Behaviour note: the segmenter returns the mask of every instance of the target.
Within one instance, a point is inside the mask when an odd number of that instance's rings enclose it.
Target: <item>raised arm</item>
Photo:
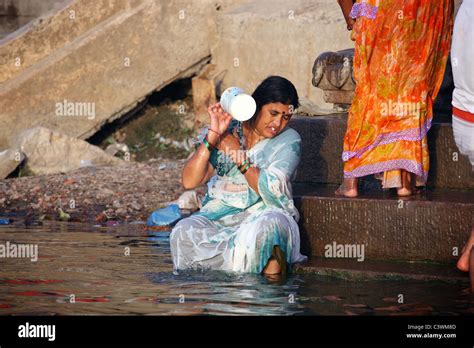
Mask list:
[[[350,13],[352,9],[354,1],[352,0],[338,0],[338,2],[342,10],[345,19],[347,24],[347,29],[351,31],[355,23],[354,19],[350,17]]]
[[[205,142],[199,145],[197,151],[193,154],[184,167],[182,175],[182,184],[185,189],[193,189],[207,182],[215,173],[215,169],[210,162],[212,148],[216,148],[219,142],[220,134],[224,134],[229,126],[232,117],[223,111],[219,104],[209,106],[208,111],[211,120],[211,124],[205,138],[209,146],[206,146]]]

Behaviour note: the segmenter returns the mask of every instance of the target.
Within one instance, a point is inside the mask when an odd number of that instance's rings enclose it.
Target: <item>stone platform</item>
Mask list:
[[[299,132],[303,140],[302,157],[297,173],[296,182],[308,182],[320,184],[330,184],[339,185],[343,178],[343,170],[342,153],[344,136],[347,126],[347,114],[337,114],[329,116],[313,117],[296,116],[291,119],[290,126]],[[468,159],[459,153],[454,140],[451,123],[434,123],[428,135],[430,152],[430,172],[428,180],[428,187],[435,188],[458,189],[474,189],[474,174]]]

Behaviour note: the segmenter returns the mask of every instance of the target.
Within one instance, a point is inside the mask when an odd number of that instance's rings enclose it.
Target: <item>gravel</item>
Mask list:
[[[111,220],[124,221],[145,221],[151,212],[177,199],[184,191],[181,184],[181,172],[186,160],[152,159],[146,162],[131,162],[121,166],[105,167],[85,167],[66,174],[58,174],[5,179],[0,182],[0,215],[25,216],[27,220],[42,219],[59,220],[59,209],[70,215],[70,221],[97,223],[104,223]],[[203,195],[205,191],[205,186],[197,188],[198,194]]]

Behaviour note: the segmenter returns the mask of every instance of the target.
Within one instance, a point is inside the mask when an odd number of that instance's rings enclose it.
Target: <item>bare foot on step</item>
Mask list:
[[[343,183],[335,192],[336,195],[340,196],[344,196],[348,198],[354,198],[358,196],[358,178],[345,178]]]
[[[467,272],[469,272],[469,261],[471,250],[474,246],[474,227],[472,231],[471,230],[471,235],[468,241],[462,250],[462,254],[457,263],[457,268],[462,271]]]

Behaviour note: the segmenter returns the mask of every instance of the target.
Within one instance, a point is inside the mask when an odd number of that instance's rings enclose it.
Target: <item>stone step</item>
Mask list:
[[[320,184],[340,184],[343,178],[343,165],[342,158],[343,140],[347,125],[347,114],[336,114],[328,116],[314,117],[296,116],[291,119],[290,126],[298,131],[303,140],[302,157],[297,173],[296,182],[310,182]],[[430,172],[427,186],[434,188],[465,189],[474,189],[474,176],[468,158],[459,154],[454,140],[451,123],[434,123],[429,133],[430,165]],[[372,183],[379,181],[369,178],[365,180]]]
[[[358,198],[350,199],[333,195],[336,186],[320,186],[312,184],[301,184],[295,183],[293,187],[296,205],[300,212],[300,229],[303,254],[315,257],[324,257],[328,247],[334,245],[357,245],[364,248],[364,259],[369,260],[421,261],[426,260],[438,262],[455,262],[471,231],[474,214],[474,191],[445,190],[441,189],[431,190],[427,189],[415,197],[402,199],[398,198],[395,192],[383,191],[361,192]]]
[[[293,268],[296,273],[310,273],[323,276],[328,276],[340,278],[347,280],[415,280],[429,281],[436,280],[450,282],[458,282],[469,283],[469,275],[458,270],[454,263],[447,264],[412,262],[397,262],[375,261],[367,260],[363,262],[359,262],[355,260],[341,259],[331,259],[320,257],[316,257],[304,263],[298,264]]]

